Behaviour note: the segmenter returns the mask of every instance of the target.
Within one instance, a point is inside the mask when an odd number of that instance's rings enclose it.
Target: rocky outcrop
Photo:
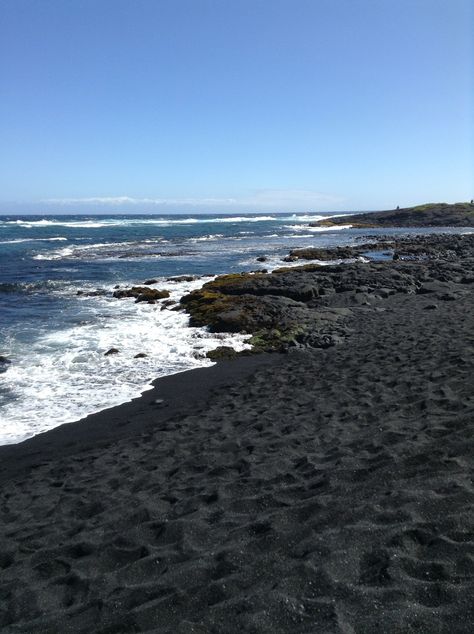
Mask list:
[[[105,296],[108,294],[107,290],[103,289],[97,289],[92,291],[82,290],[78,290],[76,294],[77,296],[90,297],[96,297]]]
[[[190,282],[195,280],[198,279],[198,276],[190,275],[183,275],[179,276],[175,276],[167,278],[167,281],[176,282]]]
[[[242,332],[254,335],[250,341],[255,351],[274,350],[282,350],[302,344],[306,332],[323,330],[329,323],[334,324],[334,315],[328,321],[326,313],[317,313],[306,304],[315,298],[315,287],[296,275],[290,280],[279,274],[270,275],[260,274],[233,274],[219,277],[181,299],[181,304],[190,315],[190,324],[197,326],[208,326],[212,332]]]
[[[103,356],[109,356],[119,354],[120,351],[116,348],[111,348],[103,354],[105,355]]]
[[[171,308],[168,307],[172,306],[174,306],[178,303],[175,300],[167,299],[161,303],[161,310],[166,310]]]
[[[6,371],[8,367],[11,363],[11,360],[6,357],[7,356],[1,355],[0,356],[0,373],[2,373]]]
[[[326,261],[356,259],[362,257],[369,259],[379,259],[378,254],[391,257],[395,260],[400,259],[456,259],[463,256],[466,244],[462,236],[438,234],[430,236],[412,236],[408,238],[401,238],[391,239],[386,236],[365,236],[365,240],[370,239],[374,241],[333,248],[307,248],[291,250],[289,255],[283,261],[313,260]],[[317,263],[309,266],[317,267]]]
[[[233,348],[229,346],[220,346],[206,353],[206,357],[214,361],[230,359],[237,357],[237,352]]]
[[[152,289],[145,286],[135,286],[127,289],[122,289],[114,291],[113,296],[120,299],[131,297],[136,298],[136,303],[141,302],[151,302],[170,297],[170,292],[166,290],[162,290]]]
[[[256,351],[283,350],[297,346],[327,347],[343,340],[349,333],[345,321],[352,311],[374,306],[396,294],[433,293],[437,300],[447,301],[452,283],[467,284],[474,280],[472,273],[474,258],[474,236],[440,235],[388,243],[384,241],[377,245],[365,244],[355,247],[362,253],[369,245],[372,250],[391,247],[406,255],[406,259],[379,261],[360,261],[347,264],[320,266],[314,264],[277,270],[270,274],[246,273],[220,276],[182,298],[180,304],[189,313],[191,325],[204,326],[215,332],[240,332],[252,334],[250,342]]]
[[[350,246],[331,248],[308,248],[291,250],[289,256],[285,257],[284,261],[290,262],[302,259],[305,260],[315,260],[326,261],[338,259],[351,259],[359,256],[366,247],[371,247],[375,245],[359,245],[355,247]]]

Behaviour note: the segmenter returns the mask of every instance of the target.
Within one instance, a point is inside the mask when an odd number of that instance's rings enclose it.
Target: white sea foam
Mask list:
[[[278,220],[277,216],[263,215],[261,216],[232,216],[208,218],[204,217],[200,218],[193,217],[185,218],[116,218],[99,218],[79,220],[75,219],[67,220],[51,220],[47,219],[35,220],[20,219],[4,221],[0,221],[0,225],[15,225],[25,228],[31,228],[54,227],[56,226],[74,228],[99,228],[116,226],[149,225],[167,226],[176,225],[227,223],[256,222]]]
[[[313,238],[314,236],[313,234],[295,233],[294,234],[282,235],[278,236],[282,239],[288,239],[295,240],[295,239],[299,240],[303,238]]]
[[[213,241],[220,239],[224,237],[223,234],[210,234],[204,236],[192,238],[189,239],[190,242]]]
[[[281,219],[287,221],[289,220],[294,221],[308,222],[308,221],[312,222],[316,222],[321,220],[334,218],[338,217],[349,216],[355,215],[352,213],[346,213],[342,214],[327,214],[323,215],[307,214],[295,214]]]
[[[325,232],[339,230],[349,229],[353,226],[350,224],[345,225],[336,225],[328,227],[322,226],[315,227],[311,227],[306,225],[285,225],[284,228],[291,229],[295,231],[308,231],[314,233]]]
[[[55,221],[44,219],[41,220],[33,221],[26,220],[2,221],[0,225],[16,225],[23,228],[50,227],[58,226],[62,227],[83,228],[101,228],[110,225],[111,223],[87,220],[81,221]]]
[[[313,214],[293,214],[285,216],[266,215],[207,217],[177,217],[173,218],[155,217],[99,217],[80,219],[75,218],[67,219],[49,219],[45,218],[38,220],[21,219],[0,221],[0,226],[14,225],[25,228],[63,227],[76,228],[100,228],[118,226],[153,225],[163,226],[199,224],[261,222],[269,221],[294,222],[305,222],[352,215],[346,214],[327,214],[323,215]]]
[[[307,264],[316,264],[319,266],[326,266],[338,264],[355,262],[357,259],[344,259],[322,260],[315,259],[309,260],[298,260],[290,262],[284,261],[281,255],[267,255],[265,262],[256,262],[255,259],[245,259],[238,262],[242,266],[247,266],[252,265],[255,270],[262,269],[272,272],[276,269],[280,268],[301,267]],[[312,248],[312,246],[304,247],[305,248]]]
[[[147,253],[145,249],[150,249],[151,245],[161,246],[170,242],[160,237],[136,241],[114,242],[73,245],[57,249],[39,253],[33,256],[33,259],[40,260],[58,260],[72,258],[82,258],[87,257],[91,258],[93,253],[94,259],[115,259],[125,255],[132,249],[138,251],[143,250],[143,257],[151,257],[158,254]]]
[[[53,251],[49,251],[45,253],[40,253],[33,256],[33,259],[38,260],[57,260],[65,258],[70,257],[75,253],[75,249],[72,245],[58,250]]]
[[[21,238],[9,240],[0,241],[0,244],[10,244],[30,242],[38,242],[61,241],[66,241],[69,239],[65,237],[53,237],[49,238]]]
[[[188,327],[188,316],[184,313],[161,309],[161,304],[135,303],[133,299],[117,299],[109,297],[86,297],[79,300],[90,317],[83,324],[42,336],[34,344],[5,351],[13,361],[1,378],[5,387],[10,390],[16,399],[3,406],[0,444],[15,443],[64,423],[74,421],[94,412],[128,401],[150,387],[150,381],[157,377],[212,364],[205,356],[206,352],[220,345],[229,345],[239,350],[249,347],[245,342],[248,336],[211,334],[204,329]],[[169,284],[161,282],[155,288],[169,288],[172,299],[177,300],[185,293],[200,287],[205,279]],[[105,351],[113,347],[119,348],[120,354],[104,356]],[[147,354],[145,359],[133,359],[140,352]]]
[[[284,221],[303,222],[315,222],[323,219],[328,218],[328,216],[308,214],[295,214],[280,219]],[[335,216],[330,216],[333,217]]]

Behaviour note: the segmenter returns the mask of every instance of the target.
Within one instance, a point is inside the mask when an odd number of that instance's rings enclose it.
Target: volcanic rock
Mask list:
[[[170,297],[170,292],[166,290],[151,289],[145,286],[137,286],[126,289],[118,290],[113,293],[113,296],[120,299],[123,298],[132,297],[136,298],[136,302],[140,302],[164,299]]]

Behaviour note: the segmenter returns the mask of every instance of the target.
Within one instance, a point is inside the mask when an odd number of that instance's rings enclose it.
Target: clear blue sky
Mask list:
[[[291,211],[331,209],[378,209],[424,202],[465,200],[474,197],[473,64],[474,3],[470,0],[0,0],[0,213],[86,212]]]

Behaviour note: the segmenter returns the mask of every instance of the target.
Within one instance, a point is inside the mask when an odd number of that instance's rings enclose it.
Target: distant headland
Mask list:
[[[400,227],[431,226],[435,227],[446,226],[474,226],[474,201],[450,204],[446,203],[430,203],[412,207],[402,208],[397,208],[393,210],[380,211],[357,214],[355,222],[349,222],[355,228]],[[333,218],[321,220],[310,224],[310,226],[319,226],[328,227],[348,224],[349,216],[341,216]]]

